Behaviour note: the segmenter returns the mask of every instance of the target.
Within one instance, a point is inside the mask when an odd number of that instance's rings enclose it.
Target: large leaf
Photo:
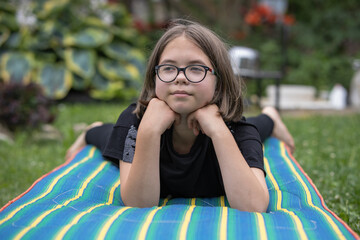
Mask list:
[[[88,79],[93,77],[95,73],[95,68],[96,54],[93,50],[79,49],[66,49],[64,53],[65,61],[67,67],[73,72],[77,74],[83,78]]]
[[[76,90],[83,91],[87,89],[88,89],[88,86],[89,88],[91,82],[90,79],[86,79],[79,76],[75,74],[73,74],[73,79],[72,88]]]
[[[136,29],[129,27],[123,27],[111,26],[109,29],[109,30],[112,34],[120,39],[125,41],[129,43],[133,43],[138,40],[139,35]]]
[[[4,46],[5,48],[16,49],[20,47],[21,43],[21,36],[19,32],[14,32],[12,33],[11,33],[7,40],[4,44]]]
[[[0,5],[0,10],[1,10],[11,13],[15,13],[16,11],[16,5],[13,3],[11,3],[3,1],[2,2]]]
[[[96,16],[87,16],[79,20],[83,21],[81,22],[87,26],[96,27],[104,29],[108,28],[108,24],[107,24],[100,18]]]
[[[1,25],[5,26],[11,30],[17,30],[19,26],[15,17],[15,14],[6,13],[4,12],[0,12],[0,25]],[[2,4],[1,2],[0,6]]]
[[[10,32],[9,29],[4,26],[0,26],[0,48],[9,37],[10,36]]]
[[[110,100],[119,97],[120,93],[127,90],[125,89],[124,88],[123,83],[119,82],[108,82],[106,88],[104,89],[92,89],[89,93],[92,98],[104,100]]]
[[[91,48],[98,47],[105,44],[110,43],[112,39],[112,35],[108,31],[99,29],[91,28],[86,28],[76,33],[69,33],[65,35],[63,42],[65,46],[74,46],[87,48]]]
[[[113,81],[125,81],[128,83],[134,81],[132,82],[137,82],[141,79],[141,75],[139,70],[133,65],[128,63],[123,63],[123,62],[106,59],[103,58],[99,60],[98,64],[98,68],[101,74],[107,78]]]
[[[37,1],[33,1],[34,5],[34,11],[38,19],[45,19],[50,16],[62,10],[69,4],[70,0],[35,0]]]
[[[104,77],[98,72],[96,72],[94,77],[92,78],[91,85],[92,88],[98,90],[106,90],[108,88],[109,84],[109,80]],[[120,82],[122,85],[124,88],[124,83],[122,82]]]
[[[61,99],[65,97],[68,93],[72,85],[73,78],[71,72],[67,70],[64,65],[56,64],[43,64],[38,70],[36,78],[36,82],[40,84],[44,89],[45,95],[53,99]]]
[[[26,84],[31,81],[33,64],[34,64],[33,55],[30,53],[13,52],[9,52],[2,55],[1,59],[1,63],[0,67],[2,79],[6,82],[21,82]]]
[[[103,77],[100,73],[96,73],[94,78],[93,79],[92,84],[92,88],[90,92],[90,95],[92,98],[104,100],[110,100],[116,98],[120,98],[126,100],[130,100],[135,97],[136,97],[138,93],[135,89],[125,88],[124,82],[120,81],[116,82],[112,82]]]
[[[130,61],[134,59],[138,59],[138,60],[143,62],[144,65],[145,61],[145,57],[144,54],[142,54],[140,50],[127,44],[123,42],[112,42],[112,43],[105,45],[102,49],[103,51],[107,56],[116,60],[126,61]]]

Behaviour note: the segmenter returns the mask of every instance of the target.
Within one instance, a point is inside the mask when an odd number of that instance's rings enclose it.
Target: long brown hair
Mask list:
[[[146,108],[146,104],[155,96],[155,67],[159,62],[162,53],[167,44],[174,39],[182,35],[186,37],[199,47],[207,55],[215,69],[217,77],[217,84],[214,96],[211,103],[216,104],[219,108],[223,118],[226,121],[237,121],[241,119],[243,111],[243,86],[241,78],[236,76],[233,72],[230,61],[227,48],[222,40],[213,32],[207,28],[197,23],[182,19],[178,19],[171,22],[170,26],[156,44],[149,59],[146,73],[143,88],[138,100],[137,106],[134,111],[140,119],[142,117]]]

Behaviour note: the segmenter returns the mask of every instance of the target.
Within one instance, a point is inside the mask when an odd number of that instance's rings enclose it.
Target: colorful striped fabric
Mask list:
[[[309,178],[295,160],[287,151],[283,143],[271,137],[265,144],[265,165],[267,173],[266,179],[270,195],[270,202],[267,213],[256,213],[242,212],[229,207],[226,198],[162,199],[158,207],[148,208],[134,208],[126,207],[121,204],[119,174],[118,168],[110,163],[103,160],[99,151],[93,147],[87,146],[72,159],[35,182],[29,190],[3,207],[0,211],[0,239],[7,239],[240,239],[359,239],[358,235],[346,225],[343,221],[327,208],[321,196]]]

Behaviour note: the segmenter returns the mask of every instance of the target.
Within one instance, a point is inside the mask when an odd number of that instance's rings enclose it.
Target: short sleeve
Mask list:
[[[262,144],[259,133],[257,129],[253,124],[247,123],[245,119],[230,125],[230,129],[243,156],[250,167],[254,167],[263,170],[265,175],[267,174],[264,169],[263,152]]]
[[[136,106],[135,104],[131,104],[130,106],[121,113],[116,123],[113,128],[103,153],[104,157],[116,163],[118,160],[122,160],[126,162],[132,162],[135,150],[135,146],[138,126],[140,121],[137,117],[133,112]]]

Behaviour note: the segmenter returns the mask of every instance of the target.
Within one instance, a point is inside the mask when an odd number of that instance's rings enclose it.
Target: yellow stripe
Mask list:
[[[163,207],[160,207],[156,208],[149,213],[146,220],[145,219],[145,223],[144,223],[142,228],[140,232],[138,240],[142,240],[145,239],[148,229],[157,211],[158,211]]]
[[[101,229],[101,231],[97,239],[100,240],[104,239],[110,227],[113,223],[118,217],[119,216],[124,212],[129,209],[131,208],[129,207],[123,207],[114,214],[104,225]]]
[[[46,192],[45,192],[41,195],[27,203],[24,204],[18,207],[14,210],[5,218],[1,220],[0,221],[0,225],[11,218],[22,209],[27,206],[35,202],[44,197],[52,191],[54,187],[61,178],[66,175],[71,171],[78,166],[91,158],[92,158],[93,155],[96,149],[94,146],[90,151],[88,156],[87,156],[80,161],[70,167],[65,171],[61,174],[55,178],[49,186]]]
[[[222,209],[220,225],[220,239],[227,239],[227,225],[228,211],[228,207],[224,207],[220,208]]]
[[[305,189],[306,196],[306,200],[309,206],[313,207],[314,208],[318,211],[325,217],[336,233],[340,239],[346,239],[338,227],[330,217],[321,209],[313,204],[311,194],[309,189],[301,177],[296,170],[291,161],[286,154],[285,147],[284,143],[282,141],[280,145],[281,149],[281,154],[287,163],[291,170],[299,181],[303,187],[304,191]]]
[[[221,196],[220,199],[220,205],[221,207],[225,207],[225,196]]]
[[[183,223],[180,229],[180,234],[179,239],[181,240],[185,240],[187,235],[188,228],[191,218],[193,211],[196,206],[195,205],[191,205],[187,211],[185,215]]]
[[[81,197],[82,196],[85,189],[90,181],[103,169],[108,162],[106,162],[104,161],[86,180],[83,184],[79,191],[77,195],[71,199],[67,200],[65,203],[57,205],[56,207],[45,212],[35,219],[30,226],[27,227],[22,230],[14,239],[20,239],[29,231],[33,228],[37,226],[43,219],[51,213],[58,209],[62,208],[62,207],[67,205],[71,202]]]
[[[167,196],[164,200],[163,204],[160,206],[166,206],[167,202],[168,204],[169,198]]]
[[[257,217],[257,220],[259,228],[260,239],[263,240],[267,240],[267,235],[266,231],[265,222],[263,217],[262,214],[259,213],[255,213]]]
[[[196,198],[192,198],[191,201],[191,205],[196,205]]]
[[[282,211],[285,212],[291,216],[294,221],[299,234],[301,239],[308,239],[302,224],[298,216],[296,216],[293,212],[289,211],[288,210],[281,207],[282,197],[282,195],[276,180],[272,174],[270,170],[270,166],[269,165],[268,160],[265,156],[264,159],[264,164],[266,171],[267,175],[270,179],[273,184],[275,189],[277,193],[277,203],[276,210]]]
[[[63,227],[58,234],[55,239],[63,239],[63,238],[68,231],[69,231],[71,227],[78,223],[81,218],[85,215],[91,212],[95,209],[102,206],[112,204],[113,200],[114,193],[116,189],[120,184],[120,181],[117,180],[115,184],[114,183],[110,191],[110,193],[108,199],[109,200],[105,203],[98,204],[79,214],[68,224]]]

